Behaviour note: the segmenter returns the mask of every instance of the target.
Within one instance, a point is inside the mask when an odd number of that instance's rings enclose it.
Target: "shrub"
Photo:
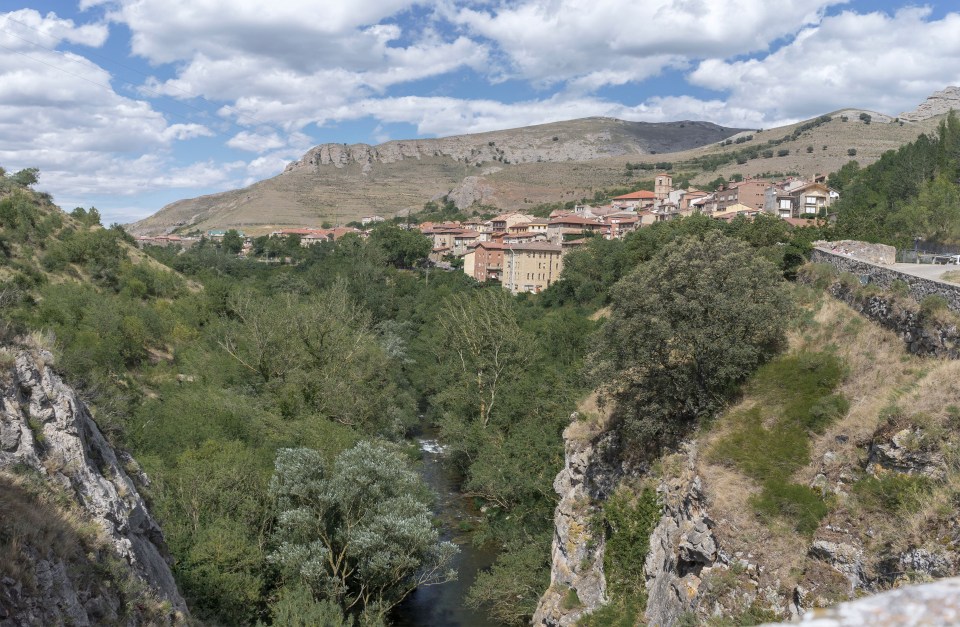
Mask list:
[[[788,149],[781,149],[777,151],[777,156],[780,157],[788,156],[790,154],[790,150]]]
[[[847,153],[848,156],[856,156],[858,152],[856,148],[848,148]]]
[[[899,297],[907,297],[910,293],[910,287],[908,283],[900,279],[896,279],[891,284],[889,288],[890,293]]]
[[[661,508],[657,500],[656,494],[651,488],[645,488],[635,495],[625,488],[619,488],[603,505],[602,516],[606,537],[606,546],[604,556],[604,567],[608,585],[612,593],[622,595],[629,594],[643,588],[644,580],[643,566],[649,549],[649,538],[661,515]]]
[[[948,302],[946,298],[941,295],[933,294],[925,297],[920,303],[920,310],[922,315],[926,316],[930,316],[934,314],[948,309]]]
[[[833,265],[826,263],[810,263],[801,268],[800,273],[805,279],[819,289],[826,289],[833,282],[837,275],[836,269]]]

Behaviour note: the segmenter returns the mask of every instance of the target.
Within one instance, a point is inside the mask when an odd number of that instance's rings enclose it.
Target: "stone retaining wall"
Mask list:
[[[894,281],[902,281],[908,285],[910,296],[919,303],[929,296],[941,296],[946,299],[948,307],[954,311],[960,313],[960,286],[940,281],[923,278],[900,272],[892,268],[871,263],[815,247],[811,255],[811,261],[818,263],[828,263],[843,272],[849,272],[861,278],[861,282],[865,281],[876,285],[886,290],[890,289]]]

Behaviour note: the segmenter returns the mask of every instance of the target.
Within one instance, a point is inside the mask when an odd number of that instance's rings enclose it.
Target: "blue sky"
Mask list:
[[[7,0],[0,12],[0,165],[11,171],[32,166],[41,169],[40,185],[64,208],[97,206],[107,221],[128,222],[150,214],[173,200],[239,187],[275,175],[313,145],[326,142],[369,143],[500,129],[595,115],[647,121],[698,119],[751,128],[771,127],[851,106],[892,114],[912,109],[932,92],[960,83],[960,8],[955,1],[917,5],[893,1],[765,0],[300,0],[38,0],[23,4]]]

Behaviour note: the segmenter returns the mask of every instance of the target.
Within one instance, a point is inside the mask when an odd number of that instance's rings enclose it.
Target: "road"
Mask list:
[[[944,281],[942,275],[948,271],[960,271],[960,267],[953,265],[929,264],[897,263],[888,266],[884,266],[903,273],[927,279],[931,279]],[[960,284],[960,280],[947,281],[956,284]]]

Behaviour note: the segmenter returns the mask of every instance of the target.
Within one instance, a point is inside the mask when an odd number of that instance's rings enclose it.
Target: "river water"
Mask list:
[[[500,624],[489,619],[479,612],[466,606],[466,596],[478,573],[490,567],[496,556],[496,550],[489,548],[475,547],[471,542],[470,528],[474,526],[479,517],[471,502],[459,492],[460,478],[450,464],[445,463],[442,446],[428,434],[416,439],[422,451],[421,475],[435,495],[435,513],[442,524],[441,533],[442,539],[452,541],[460,547],[460,553],[454,558],[452,566],[458,573],[458,578],[454,581],[443,584],[419,588],[400,604],[391,615],[392,624],[405,627],[500,627]]]

